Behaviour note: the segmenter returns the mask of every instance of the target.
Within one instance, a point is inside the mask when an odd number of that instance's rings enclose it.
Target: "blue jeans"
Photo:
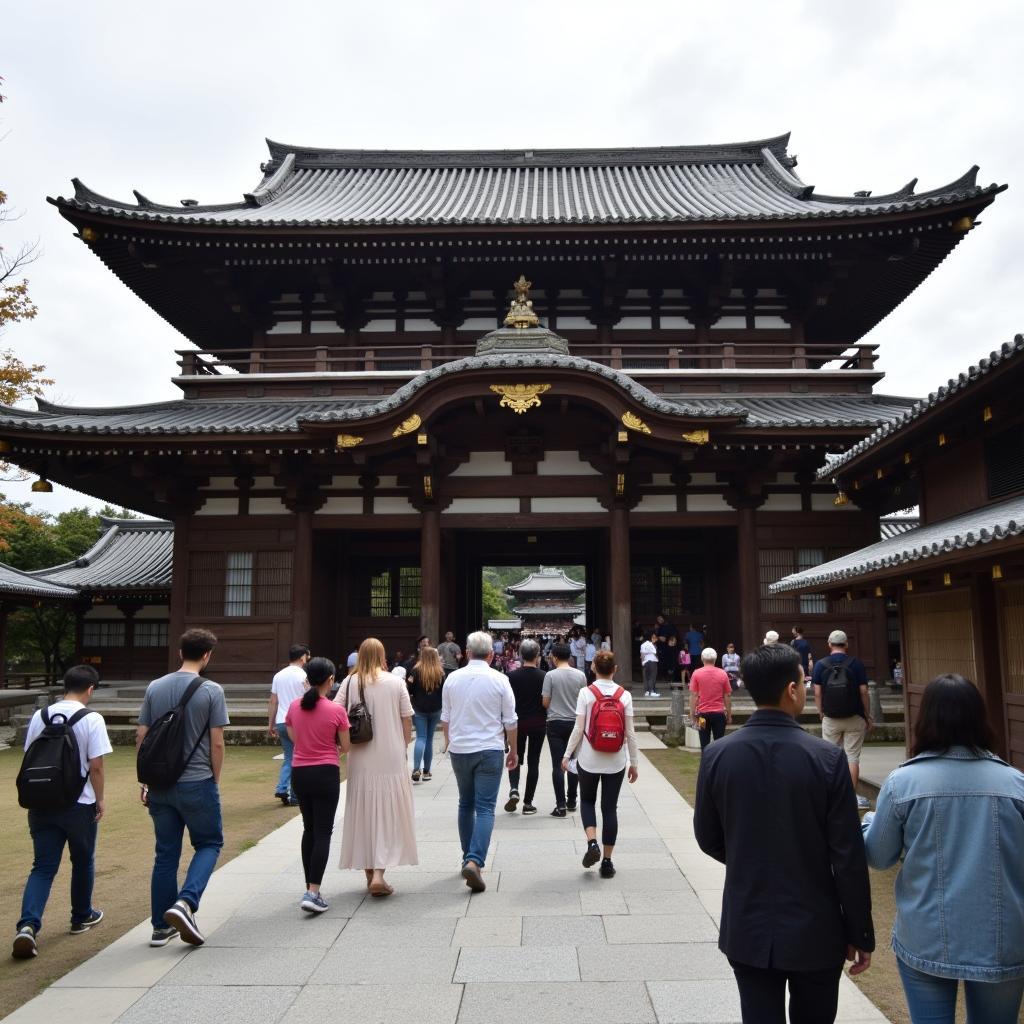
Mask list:
[[[275,791],[276,795],[287,793],[290,800],[295,798],[291,785],[292,763],[294,744],[288,735],[286,723],[276,723],[275,730],[280,741],[284,757]]]
[[[178,783],[170,789],[149,791],[149,810],[155,830],[155,857],[151,882],[151,907],[153,928],[165,928],[164,913],[179,899],[185,900],[194,912],[198,909],[201,898],[215,867],[223,842],[222,822],[218,787],[212,777],[206,780]],[[195,853],[190,861],[183,886],[178,889],[177,876],[185,828]]]
[[[429,713],[414,712],[413,718],[416,734],[413,761],[413,768],[418,770],[422,764],[423,770],[427,772],[431,771],[433,751],[433,742],[435,734],[441,715],[440,711]]]
[[[959,981],[930,975],[913,968],[897,958],[897,964],[913,1024],[953,1024]],[[976,981],[964,981],[968,1024],[1016,1024],[1024,993],[1024,978],[997,983]]]
[[[34,854],[33,864],[24,889],[21,916],[17,928],[30,925],[38,932],[54,879],[59,869],[65,844],[68,846],[71,864],[71,892],[72,924],[86,920],[93,911],[91,903],[94,881],[94,857],[97,833],[96,805],[76,803],[70,807],[54,811],[29,810],[28,819]]]
[[[463,754],[451,753],[450,758],[459,791],[458,826],[463,855],[463,865],[471,859],[484,868],[494,821],[496,801],[502,778],[505,755],[501,750],[489,750]]]

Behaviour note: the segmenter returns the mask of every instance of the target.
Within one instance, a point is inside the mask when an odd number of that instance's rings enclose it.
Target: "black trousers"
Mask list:
[[[546,729],[552,762],[552,778],[556,807],[566,807],[566,774],[561,767],[561,761],[566,755],[566,746],[575,724],[574,720],[548,720]],[[576,774],[568,772],[568,802],[576,804],[579,780]]]
[[[743,1024],[785,1024],[785,993],[788,982],[790,996],[789,1011],[789,1024],[833,1024],[837,1012],[839,983],[843,964],[831,969],[815,971],[785,971],[773,968],[757,968],[730,960],[739,990]]]
[[[726,716],[724,712],[699,712],[697,718],[703,717],[706,723],[705,727],[698,730],[702,749],[710,743],[712,737],[716,740],[720,739],[725,735],[726,725]]]
[[[517,734],[517,751],[519,762],[517,768],[508,772],[510,788],[518,790],[520,779],[520,767],[525,759],[527,766],[526,783],[524,797],[524,804],[532,804],[539,778],[539,763],[546,732],[544,725],[526,729],[520,728]]]
[[[340,796],[340,774],[338,765],[324,765],[293,767],[292,776],[292,787],[298,799],[303,822],[303,833],[301,843],[301,855],[306,884],[320,885],[326,869],[335,816]]]
[[[606,846],[614,846],[617,838],[618,825],[617,816],[617,803],[625,773],[625,769],[609,774],[589,772],[580,767],[579,776],[580,814],[584,828],[596,827],[596,804],[599,784],[601,790],[602,844]]]

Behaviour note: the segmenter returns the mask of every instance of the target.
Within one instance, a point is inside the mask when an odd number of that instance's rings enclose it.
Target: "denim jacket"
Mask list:
[[[979,755],[959,745],[941,753],[928,752],[911,759],[888,776],[880,792],[874,817],[864,828],[868,863],[877,870],[890,867],[904,857],[895,885],[896,914],[891,947],[902,962],[930,975],[947,978],[995,982],[1024,977],[1024,775],[990,753]]]

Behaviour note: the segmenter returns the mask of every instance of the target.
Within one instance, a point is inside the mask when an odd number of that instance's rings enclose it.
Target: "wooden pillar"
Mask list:
[[[295,512],[295,544],[293,556],[292,597],[293,614],[291,643],[308,643],[310,634],[312,591],[313,537],[313,510],[307,506],[298,508]]]
[[[755,514],[757,510],[753,507],[742,506],[737,509],[738,524],[737,529],[738,597],[741,614],[742,651],[746,653],[759,645],[762,638],[760,634],[760,586]]]
[[[974,680],[985,701],[988,720],[995,736],[996,746],[994,752],[1008,761],[1007,734],[1003,692],[999,610],[994,585],[989,572],[976,574],[972,582],[972,607],[976,676]]]
[[[421,634],[427,635],[435,646],[439,642],[441,585],[440,512],[437,508],[427,508],[422,511],[421,534],[421,611],[420,626]]]
[[[173,671],[180,667],[179,640],[185,629],[189,570],[188,543],[188,536],[190,517],[187,513],[174,516],[174,529],[172,563],[172,585],[169,612],[168,645],[168,663],[169,671]]]
[[[614,505],[609,512],[610,627],[613,649],[617,654],[622,680],[629,681],[632,663],[632,638],[629,509]]]

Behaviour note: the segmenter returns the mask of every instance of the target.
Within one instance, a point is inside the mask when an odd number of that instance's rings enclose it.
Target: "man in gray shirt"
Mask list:
[[[445,639],[443,643],[439,644],[437,650],[441,660],[444,671],[447,674],[459,668],[459,663],[462,656],[462,651],[454,639],[454,635],[452,631],[447,631],[445,635]]]
[[[205,940],[194,917],[224,843],[218,784],[224,757],[224,727],[229,724],[223,689],[213,681],[203,680],[185,705],[184,752],[187,760],[182,774],[172,787],[157,790],[142,786],[142,802],[148,807],[155,831],[156,849],[151,886],[152,946],[164,946],[177,934],[190,945],[202,945]],[[135,746],[139,747],[151,727],[180,702],[192,682],[204,672],[218,639],[208,630],[190,629],[180,639],[181,669],[153,681],[146,690],[140,714]],[[189,864],[183,886],[179,889],[177,879],[183,836],[186,827],[195,852]]]
[[[545,675],[541,700],[547,710],[547,737],[552,760],[552,777],[556,805],[550,816],[566,817],[568,811],[575,811],[577,804],[578,777],[574,772],[569,772],[567,801],[565,774],[561,765],[563,758],[567,756],[566,745],[575,724],[578,695],[587,682],[583,672],[570,666],[571,650],[567,643],[555,643],[550,650],[556,667]]]

